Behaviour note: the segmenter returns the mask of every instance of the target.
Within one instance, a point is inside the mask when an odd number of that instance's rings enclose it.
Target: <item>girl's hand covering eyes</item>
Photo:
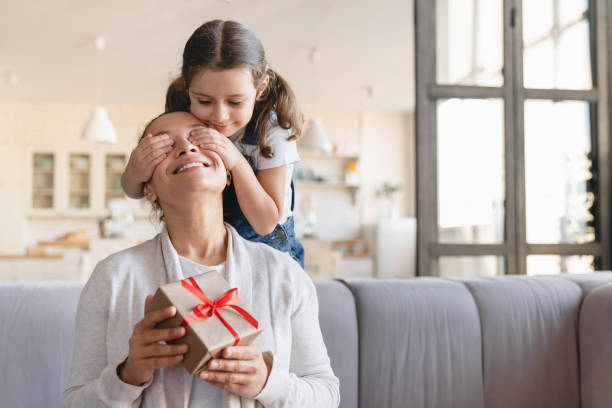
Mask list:
[[[125,172],[131,174],[133,179],[135,179],[139,182],[144,183],[150,180],[154,170],[157,165],[166,158],[168,152],[172,151],[172,146],[174,142],[168,135],[164,134],[155,137],[149,133],[142,139],[132,152],[128,161]]]
[[[247,161],[229,138],[212,128],[198,127],[191,131],[188,139],[193,144],[203,149],[214,151],[220,156],[227,170],[231,171],[242,161]]]

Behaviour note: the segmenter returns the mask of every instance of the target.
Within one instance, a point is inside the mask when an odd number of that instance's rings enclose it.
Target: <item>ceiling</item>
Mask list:
[[[100,71],[100,100],[105,103],[141,103],[162,104],[167,82],[178,73],[184,43],[197,26],[208,20],[217,18],[237,20],[251,28],[263,43],[271,66],[289,81],[305,109],[359,110],[363,109],[412,111],[414,107],[414,31],[413,0],[385,0],[376,2],[361,0],[144,0],[123,1],[59,0],[0,0],[0,99],[21,99],[75,101],[93,103],[96,99],[96,66]],[[98,34],[106,37],[106,49],[97,57],[93,41]],[[310,52],[315,45],[319,51],[319,58],[314,64],[309,61]],[[16,86],[9,79],[11,73],[18,78]]]

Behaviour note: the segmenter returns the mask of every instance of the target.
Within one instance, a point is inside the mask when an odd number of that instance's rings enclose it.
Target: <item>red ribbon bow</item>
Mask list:
[[[219,308],[226,307],[231,307],[243,316],[253,327],[258,328],[258,321],[242,308],[235,304],[241,301],[238,295],[238,289],[234,288],[227,291],[218,297],[214,302],[209,299],[200,288],[194,278],[189,278],[181,281],[182,286],[203,302],[195,306],[191,314],[181,322],[180,326],[187,326],[191,321],[202,319],[206,319],[216,315],[231,333],[235,339],[234,346],[238,344],[240,338],[237,333],[225,319],[221,315],[218,311]]]

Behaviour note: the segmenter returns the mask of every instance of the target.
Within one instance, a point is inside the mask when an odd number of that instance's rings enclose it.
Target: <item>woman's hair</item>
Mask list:
[[[150,202],[152,209],[149,218],[152,223],[156,223],[160,224],[165,222],[165,217],[162,209],[160,205],[158,199],[154,202]],[[152,119],[145,125],[143,130],[141,134],[138,136],[138,145],[146,135],[149,128],[156,120],[170,112],[163,112]]]
[[[296,140],[301,134],[303,118],[298,108],[294,94],[287,82],[267,65],[262,44],[252,31],[239,23],[232,21],[213,20],[205,23],[196,29],[187,42],[184,49],[181,76],[172,81],[167,91],[165,108],[167,112],[178,111],[189,111],[190,100],[188,90],[194,76],[203,69],[221,70],[234,68],[246,65],[251,69],[255,89],[259,88],[267,74],[271,80],[255,103],[253,115],[250,121],[255,121],[255,129],[259,148],[264,157],[273,157],[274,153],[267,143],[267,127],[272,110],[276,112],[278,125],[284,129],[291,129],[289,140]]]

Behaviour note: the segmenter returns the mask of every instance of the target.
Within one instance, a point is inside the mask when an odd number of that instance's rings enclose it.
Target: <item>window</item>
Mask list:
[[[608,59],[607,17],[606,0],[416,0],[416,22],[417,104],[416,108],[417,160],[418,274],[448,276],[517,274],[578,273],[610,268],[609,144]]]

